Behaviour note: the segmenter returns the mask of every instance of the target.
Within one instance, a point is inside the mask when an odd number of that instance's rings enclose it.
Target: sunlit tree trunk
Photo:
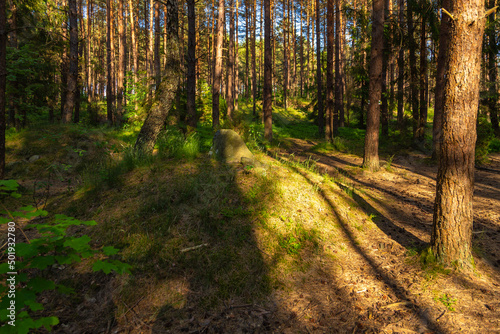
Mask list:
[[[370,61],[369,80],[369,103],[367,117],[367,125],[364,150],[363,167],[373,171],[379,170],[379,162],[378,149],[379,137],[380,115],[380,106],[382,82],[383,50],[384,16],[384,0],[373,0],[372,23],[372,37]]]
[[[433,231],[431,239],[431,249],[439,261],[447,265],[454,264],[460,267],[473,268],[472,246],[474,170],[477,114],[479,99],[479,89],[481,58],[481,49],[485,23],[485,15],[484,4],[483,0],[454,0],[450,12],[453,17],[452,22],[449,26],[449,42],[446,54],[446,63],[445,90],[444,95],[442,144],[440,150],[433,223]]]
[[[256,0],[253,0],[252,15],[252,34],[251,41],[252,45],[251,49],[252,55],[252,95],[253,103],[252,112],[255,117],[256,115],[256,106],[257,88],[257,84],[256,61],[256,10],[257,12],[256,4]]]
[[[220,122],[219,99],[221,86],[222,74],[222,55],[224,23],[224,6],[225,8],[224,0],[219,0],[218,7],[217,29],[216,30],[217,33],[215,49],[214,76],[214,81],[212,91],[212,125],[214,129],[220,128]]]
[[[234,53],[235,55],[234,46],[235,29],[234,24],[234,0],[229,0],[229,42],[228,47],[227,70],[227,116],[229,120],[232,120],[234,109]]]
[[[421,143],[424,141],[425,131],[427,120],[427,81],[428,83],[427,74],[427,56],[426,33],[426,12],[421,13],[421,24],[420,47],[420,70],[419,87],[420,101],[418,123],[416,136],[416,140]]]
[[[336,135],[341,122],[344,120],[340,121],[340,116],[343,115],[342,83],[341,58],[341,32],[342,28],[341,23],[341,7],[340,0],[336,0],[335,9],[335,75],[335,84],[334,121],[334,126],[333,131],[334,135]]]
[[[397,117],[398,127],[401,132],[403,129],[404,123],[404,60],[404,49],[401,45],[400,48],[398,58],[398,85],[397,104],[398,102],[397,109]],[[404,31],[404,0],[399,0],[399,25],[401,37],[402,38]]]
[[[123,11],[123,0],[119,0],[117,9],[118,13],[118,30],[119,48],[118,55],[117,78],[117,102],[116,121],[117,125],[121,123],[123,118],[125,101],[124,86],[125,82],[126,60],[126,34],[125,30],[126,22],[124,18]]]
[[[416,43],[414,37],[414,27],[413,12],[414,0],[408,0],[407,7],[407,16],[408,34],[409,56],[410,76],[410,80],[409,84],[410,88],[410,105],[412,113],[413,121],[413,134],[414,138],[416,137],[418,121],[419,121],[419,111],[418,88],[417,72]]]
[[[159,87],[161,80],[161,66],[160,43],[161,32],[160,23],[160,14],[159,3],[155,1],[154,6],[154,63],[155,83],[155,87]]]
[[[235,34],[236,32],[234,50],[235,55],[234,64],[234,76],[235,80],[234,81],[235,83],[234,88],[235,86],[234,99],[235,103],[234,108],[235,111],[238,111],[239,93],[239,37],[238,39],[239,33],[239,0],[236,0],[235,16]]]
[[[145,152],[152,152],[157,139],[158,135],[163,128],[168,114],[174,102],[183,74],[180,67],[181,61],[180,45],[178,31],[179,24],[178,17],[178,0],[166,0],[166,10],[167,40],[167,59],[165,73],[159,87],[156,91],[153,103],[150,108],[148,115],[140,131],[135,144],[135,150]]]

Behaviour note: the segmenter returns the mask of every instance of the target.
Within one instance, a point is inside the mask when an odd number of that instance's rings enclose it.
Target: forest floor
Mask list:
[[[74,289],[76,294],[45,293],[39,298],[46,308],[38,314],[57,316],[61,323],[53,328],[56,333],[476,333],[500,333],[500,154],[492,155],[489,163],[476,170],[473,246],[476,269],[472,273],[439,266],[428,260],[425,251],[430,239],[437,166],[422,154],[413,151],[393,156],[379,172],[373,173],[360,168],[362,158],[357,155],[322,149],[317,140],[287,138],[284,145],[255,153],[264,167],[227,166],[211,160],[204,152],[193,158],[176,158],[158,153],[156,158],[146,162],[134,160],[116,148],[124,145],[122,139],[111,139],[99,131],[50,129],[26,135],[24,139],[8,144],[9,160],[26,159],[36,152],[41,156],[37,162],[12,165],[8,171],[31,195],[22,197],[40,204],[43,197],[48,211],[98,221],[96,229],[73,229],[74,234],[89,233],[95,246],[113,245],[121,249],[120,259],[132,265],[132,274],[108,275],[93,273],[87,260],[73,267],[53,267],[45,276]],[[49,184],[43,177],[51,177],[51,187],[30,193],[39,184]]]

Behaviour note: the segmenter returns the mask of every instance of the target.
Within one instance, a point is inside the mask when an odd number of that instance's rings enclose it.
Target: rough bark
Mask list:
[[[264,14],[265,36],[264,41],[265,45],[264,66],[264,76],[263,99],[263,111],[264,133],[265,140],[272,141],[272,71],[273,66],[272,63],[271,34],[271,15],[270,0],[264,0]]]
[[[195,106],[196,98],[196,33],[195,0],[187,0],[188,22],[188,37],[187,60],[187,100],[186,104],[187,114],[187,120],[188,132],[190,132],[196,128],[197,123],[197,119]]]
[[[212,91],[212,125],[214,129],[218,129],[220,126],[220,122],[219,99],[221,86],[222,76],[222,57],[224,18],[224,0],[219,0],[218,7],[217,29],[216,30],[217,33],[215,49],[214,74],[214,79]]]
[[[77,90],[78,72],[78,45],[77,4],[76,0],[69,0],[68,4],[69,6],[70,41],[69,68],[67,87],[67,92],[61,120],[63,123],[67,123],[71,122],[73,111],[75,106]]]
[[[382,82],[383,44],[384,20],[384,0],[373,0],[372,23],[372,42],[370,60],[369,81],[369,103],[366,121],[367,125],[364,150],[363,167],[373,171],[379,170],[379,162],[378,149],[379,137],[380,115],[380,106]]]
[[[449,43],[446,52],[446,60],[447,66],[445,78],[445,87],[443,109],[443,124],[442,141],[437,178],[436,194],[431,242],[431,246],[433,253],[439,261],[445,264],[454,264],[460,267],[470,268],[472,264],[472,243],[473,209],[472,205],[474,182],[474,169],[477,115],[479,99],[479,89],[481,58],[481,49],[485,23],[484,4],[482,0],[456,0],[450,13],[454,16],[449,28]]]
[[[167,46],[167,59],[165,71],[162,82],[156,91],[154,100],[147,117],[141,129],[135,144],[135,150],[148,153],[153,151],[154,146],[159,133],[163,129],[168,113],[172,106],[175,99],[178,88],[182,79],[180,46],[178,34],[178,0],[167,0],[165,5],[167,9],[165,23],[167,26],[168,35]]]

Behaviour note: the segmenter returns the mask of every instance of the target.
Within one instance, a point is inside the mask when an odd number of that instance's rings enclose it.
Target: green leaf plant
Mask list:
[[[129,273],[130,265],[108,258],[117,254],[119,250],[110,246],[99,249],[93,249],[90,245],[91,238],[87,235],[79,236],[71,236],[66,232],[70,226],[89,226],[96,225],[96,221],[83,221],[63,215],[55,215],[53,219],[46,219],[36,223],[29,223],[22,227],[12,222],[21,219],[31,220],[37,217],[47,216],[47,212],[43,210],[37,210],[31,206],[23,207],[13,212],[8,211],[1,203],[2,210],[0,218],[0,225],[7,225],[7,243],[1,247],[6,247],[4,259],[0,265],[0,277],[6,277],[0,284],[0,325],[0,333],[28,333],[42,327],[49,330],[60,322],[56,316],[36,317],[36,312],[44,309],[43,305],[37,302],[37,296],[45,291],[57,289],[61,293],[73,293],[72,289],[58,284],[51,280],[42,277],[49,277],[44,274],[54,267],[71,265],[85,259],[94,260],[93,271],[102,271],[106,274],[113,272],[120,274]],[[12,180],[0,180],[0,198],[8,196],[19,198],[18,183]],[[38,237],[30,240],[26,237],[24,230],[35,228],[38,232]],[[27,242],[16,242],[16,231],[21,231]]]

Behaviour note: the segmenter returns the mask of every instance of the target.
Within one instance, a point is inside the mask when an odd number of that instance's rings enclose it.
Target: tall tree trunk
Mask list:
[[[234,53],[235,55],[234,46],[234,37],[235,33],[234,22],[234,0],[229,0],[229,43],[228,47],[227,70],[227,117],[231,122],[233,118],[234,106]]]
[[[372,23],[372,40],[370,60],[369,80],[369,104],[367,116],[367,126],[365,138],[365,143],[363,163],[363,167],[373,171],[379,170],[379,162],[378,149],[379,137],[380,115],[380,104],[382,83],[383,51],[384,17],[384,0],[373,0]]]
[[[234,95],[234,99],[235,103],[234,108],[235,111],[238,111],[239,93],[239,28],[238,30],[239,24],[239,0],[236,0],[235,16],[235,35],[236,33],[235,39],[234,54],[235,52],[234,67],[234,76],[235,80],[233,81],[235,82],[234,89],[235,87]]]
[[[252,36],[251,40],[252,44],[252,92],[253,104],[252,111],[254,116],[256,116],[256,106],[257,88],[257,84],[256,61],[256,7],[256,0],[253,0],[252,15]]]
[[[117,103],[116,120],[117,124],[121,123],[124,112],[123,108],[124,104],[124,76],[126,68],[126,35],[124,27],[126,24],[123,14],[123,0],[118,0],[118,28],[119,48],[118,55],[117,78]]]
[[[402,40],[404,35],[404,0],[399,0],[399,26],[401,31],[400,36],[400,40],[398,60],[398,85],[397,104],[398,102],[397,111],[397,121],[399,130],[402,131],[404,124],[404,62],[404,48],[402,44]]]
[[[187,60],[187,100],[186,104],[187,114],[187,120],[188,132],[195,131],[197,124],[197,120],[195,104],[196,100],[196,31],[195,0],[187,0],[188,22],[188,37]]]
[[[499,96],[497,88],[497,76],[498,78],[497,60],[498,48],[496,39],[495,20],[495,12],[489,16],[490,25],[488,32],[488,56],[489,88],[488,103],[490,118],[493,130],[496,136],[500,138],[500,131],[498,115],[498,100]],[[495,7],[495,0],[489,0],[489,7],[491,8]]]
[[[341,17],[341,7],[340,0],[336,0],[335,21],[335,85],[334,122],[334,135],[338,134],[338,128],[343,121],[344,120],[340,120],[340,115],[343,114],[342,87],[341,57],[341,31],[342,29],[340,15]]]
[[[283,0],[283,10],[284,14],[283,23],[283,101],[284,109],[287,110],[287,100],[288,86],[289,79],[288,48],[288,21],[286,16],[287,14],[286,6],[287,4],[287,0]]]
[[[246,46],[245,55],[245,97],[247,100],[250,96],[250,90],[251,82],[249,68],[250,61],[249,60],[250,54],[249,39],[250,41],[249,35],[251,30],[250,21],[250,12],[248,0],[245,3],[245,48]]]
[[[107,110],[107,120],[110,125],[114,123],[115,109],[115,94],[114,75],[115,71],[114,60],[114,39],[113,24],[114,18],[112,4],[112,0],[107,0],[107,83],[106,88]]]
[[[68,5],[67,0],[62,0],[63,14],[64,18],[63,19],[62,27],[63,49],[61,59],[61,100],[60,104],[61,112],[61,121],[64,115],[64,110],[66,103],[68,87],[68,79],[69,65],[68,50],[66,42],[68,39],[68,11],[66,6]],[[19,124],[21,114],[16,119],[16,124]]]
[[[383,45],[382,70],[382,77],[381,104],[380,108],[381,118],[382,136],[388,136],[389,130],[388,100],[387,97],[387,77],[389,57],[388,40],[387,36],[388,32],[384,24]],[[388,19],[388,9],[390,0],[384,0],[384,8],[385,6],[384,15],[384,22]]]
[[[161,31],[160,24],[160,14],[159,3],[155,1],[154,6],[154,59],[155,87],[159,87],[161,80],[161,65],[160,44]]]
[[[417,68],[416,50],[417,46],[414,37],[414,27],[413,12],[414,0],[408,0],[407,5],[407,16],[409,52],[410,78],[410,97],[411,107],[413,119],[413,136],[416,137],[417,128],[419,117],[419,108],[418,91]]]
[[[6,120],[6,77],[7,73],[6,68],[6,57],[7,35],[7,23],[6,0],[0,0],[0,179],[4,179],[5,175],[5,142]]]
[[[178,31],[179,26],[178,15],[178,0],[166,0],[166,20],[168,38],[167,43],[167,59],[165,71],[162,82],[156,91],[154,100],[147,117],[141,129],[135,144],[135,150],[145,152],[152,152],[158,135],[163,128],[169,111],[173,104],[182,78],[180,45]]]
[[[264,0],[265,41],[264,76],[263,99],[263,111],[264,133],[265,140],[272,141],[272,71],[273,64],[272,66],[271,31],[271,15],[270,0]]]
[[[91,67],[92,49],[91,45],[94,40],[93,37],[92,25],[93,15],[93,0],[88,0],[87,7],[87,32],[85,50],[85,59],[86,79],[87,101],[87,111],[93,124],[95,120],[94,113],[92,103],[93,105],[93,95],[95,87],[92,84],[92,69]]]
[[[418,124],[417,130],[416,139],[419,143],[423,143],[425,136],[425,131],[427,120],[427,56],[426,33],[426,13],[422,13],[421,22],[421,32],[420,55],[420,73],[419,86],[420,102]]]
[[[322,69],[321,60],[321,29],[320,4],[320,0],[316,0],[316,48],[317,66],[316,70],[317,92],[318,123],[318,128],[320,136],[325,136],[325,121],[323,99],[323,95],[322,74],[321,67]]]
[[[17,8],[16,4],[13,0],[9,0],[9,6],[10,16],[7,20],[8,29],[6,29],[7,33],[8,41],[8,46],[16,49],[18,48],[17,29]],[[19,104],[16,102],[19,97],[11,93],[9,95],[9,123],[17,128],[20,126],[19,121],[15,115],[19,115]],[[61,59],[64,71],[64,75],[67,75],[67,55],[64,53],[64,57]],[[14,91],[17,91],[19,84],[17,80],[13,80],[9,82],[12,86]],[[63,26],[63,35],[66,36],[66,26]],[[61,112],[62,110],[63,104],[61,104]],[[62,98],[62,92],[60,97]],[[51,118],[50,121],[54,121]],[[66,52],[65,48],[64,52]],[[64,88],[66,84],[65,82]],[[63,103],[62,99],[61,103]]]
[[[146,45],[148,46],[148,50],[147,51],[149,55],[147,63],[147,68],[148,78],[153,78],[154,76],[154,20],[154,7],[155,3],[154,0],[149,0],[149,27],[147,27],[148,41],[150,42]],[[152,85],[152,81],[150,84]]]
[[[326,112],[327,116],[326,129],[326,140],[331,141],[337,129],[336,128],[337,123],[334,111],[334,80],[333,73],[334,65],[333,67],[334,57],[334,8],[334,0],[327,0],[327,62],[326,85]]]
[[[132,61],[133,67],[132,71],[134,88],[134,93],[137,93],[137,89],[138,57],[138,50],[137,52],[138,47],[136,39],[136,31],[134,13],[134,9],[132,0],[128,0],[129,14],[130,27],[131,45],[130,49],[132,54]],[[136,111],[138,109],[138,105],[137,101],[134,101],[134,106]]]
[[[299,83],[300,95],[301,99],[303,97],[304,75],[304,46],[303,25],[303,5],[302,0],[300,0],[300,20],[299,18],[300,26],[300,35],[299,39],[300,43],[299,48],[300,55],[299,59],[300,65],[300,74]]]
[[[439,261],[447,265],[453,264],[469,268],[473,266],[472,245],[474,170],[476,131],[476,125],[479,97],[479,89],[481,58],[481,49],[485,23],[484,1],[480,0],[454,0],[451,12],[454,18],[449,26],[449,42],[446,57],[447,68],[445,79],[445,88],[443,108],[443,128],[438,171],[433,223],[433,231],[431,239],[431,247],[434,254]]]
[[[78,72],[78,41],[77,8],[77,4],[76,0],[69,0],[68,4],[69,6],[70,41],[70,49],[69,70],[67,90],[67,94],[61,121],[67,123],[71,122],[73,111],[75,106],[77,90]]]
[[[221,86],[222,74],[222,55],[224,23],[224,16],[225,18],[224,9],[225,5],[223,0],[219,0],[218,7],[217,30],[217,36],[215,48],[214,76],[214,80],[212,92],[212,125],[214,129],[220,128],[220,122],[219,99]]]

